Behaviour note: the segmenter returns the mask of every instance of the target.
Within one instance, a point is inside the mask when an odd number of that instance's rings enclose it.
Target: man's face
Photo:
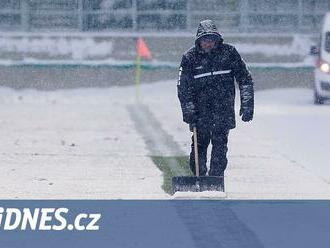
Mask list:
[[[207,53],[211,51],[215,46],[216,43],[214,39],[208,38],[201,38],[200,43],[201,48]]]

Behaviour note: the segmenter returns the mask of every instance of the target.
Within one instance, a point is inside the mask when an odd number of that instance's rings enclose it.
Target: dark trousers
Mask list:
[[[229,129],[221,129],[213,127],[211,128],[197,128],[198,157],[199,161],[199,166],[200,176],[206,175],[207,171],[206,163],[207,161],[207,149],[211,141],[212,147],[211,155],[209,176],[218,176],[222,175],[225,170],[227,166],[227,158],[226,156],[228,149],[227,145],[228,141]],[[190,167],[195,176],[196,174],[195,169],[195,165],[194,140],[192,135],[192,141],[190,157]]]

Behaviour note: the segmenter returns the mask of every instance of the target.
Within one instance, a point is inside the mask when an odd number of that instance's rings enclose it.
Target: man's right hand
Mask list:
[[[184,106],[183,111],[183,118],[184,122],[188,123],[189,124],[196,123],[197,117],[196,110],[194,104],[191,102],[189,102]]]

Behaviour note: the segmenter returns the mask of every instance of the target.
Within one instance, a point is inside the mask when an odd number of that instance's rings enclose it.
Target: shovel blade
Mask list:
[[[198,177],[194,176],[180,176],[178,177],[173,177],[172,180],[172,185],[173,193],[177,192],[178,191],[189,191],[193,192],[210,191],[223,191],[224,193],[224,177],[222,176],[202,176]]]

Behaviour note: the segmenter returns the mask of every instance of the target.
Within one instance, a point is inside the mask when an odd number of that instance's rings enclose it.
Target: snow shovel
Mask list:
[[[196,176],[180,176],[172,178],[172,184],[173,194],[178,191],[182,191],[186,192],[187,191],[193,192],[212,191],[224,191],[224,176],[199,176],[199,166],[197,138],[197,128],[193,127],[194,146],[195,160],[195,166]]]

